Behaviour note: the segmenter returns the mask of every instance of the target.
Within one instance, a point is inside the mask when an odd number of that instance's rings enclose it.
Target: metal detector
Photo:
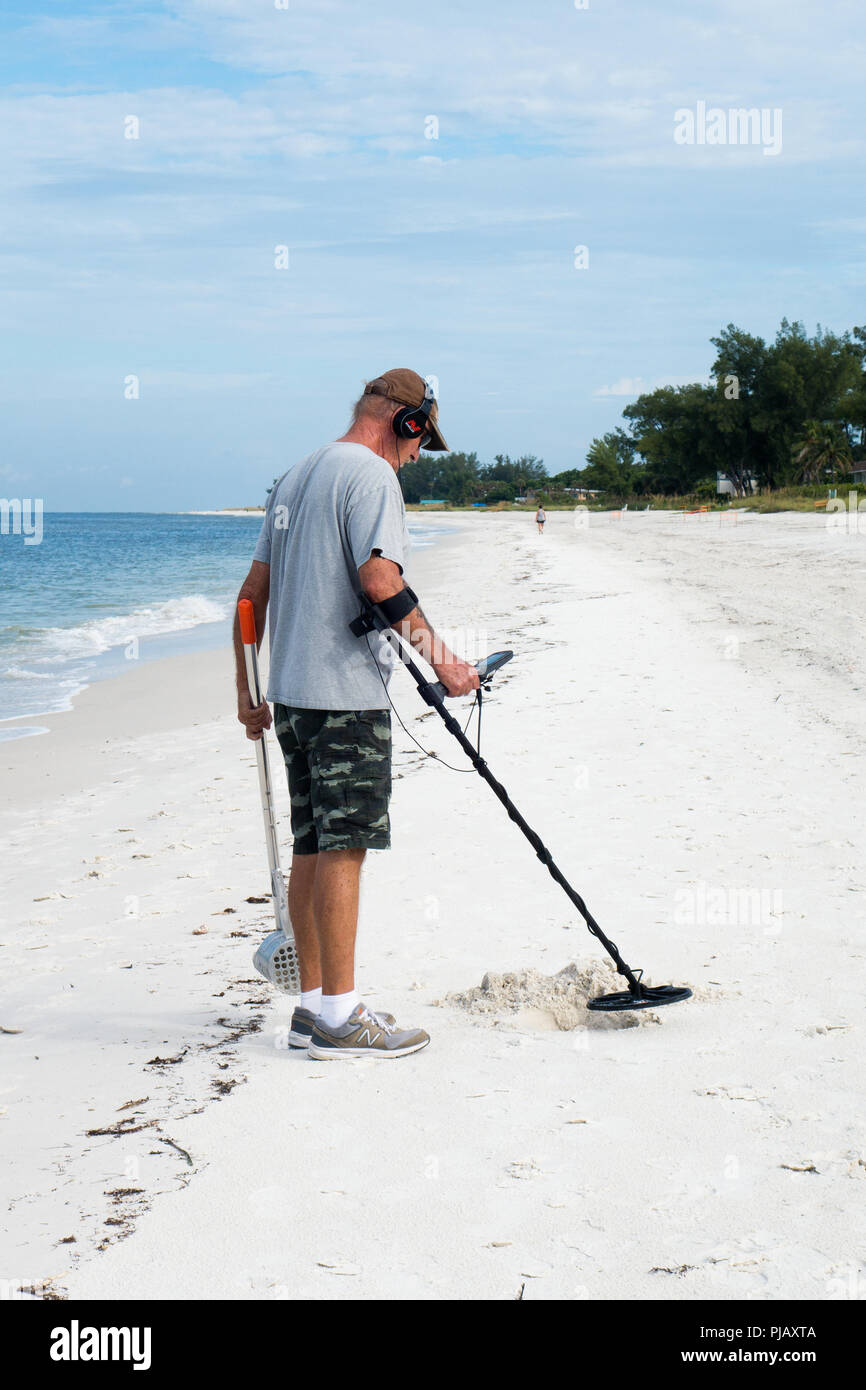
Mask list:
[[[501,783],[491,773],[486,762],[445,707],[446,690],[442,682],[428,682],[379,607],[361,595],[362,613],[350,625],[350,630],[359,637],[375,629],[381,633],[412,676],[424,701],[436,710],[479,774],[492,789],[505,808],[509,817],[521,830],[555,881],[561,886],[583,918],[589,930],[601,943],[614,962],[617,971],[628,983],[629,989],[595,997],[586,1003],[590,1010],[602,1012],[628,1011],[655,1008],[689,999],[693,993],[688,987],[668,985],[652,987],[642,983],[642,970],[633,971],[623,960],[615,943],[608,938],[590,913],[583,900],[568,882],[537,834],[519,813]],[[482,688],[487,688],[495,672],[514,655],[511,651],[496,652],[476,664],[481,684],[476,694],[480,706]]]

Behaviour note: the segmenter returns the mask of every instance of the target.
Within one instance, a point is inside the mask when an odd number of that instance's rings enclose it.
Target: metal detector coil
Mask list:
[[[631,1011],[654,1008],[677,1002],[681,1002],[692,997],[692,990],[686,987],[667,986],[651,987],[638,983],[639,994],[630,989],[599,996],[588,1001],[587,1008],[592,1011],[607,1012]]]

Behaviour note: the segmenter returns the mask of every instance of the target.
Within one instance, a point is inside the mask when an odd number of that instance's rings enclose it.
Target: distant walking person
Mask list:
[[[542,505],[539,505],[535,518],[538,528],[538,533],[543,535],[543,530],[546,519],[546,514]]]

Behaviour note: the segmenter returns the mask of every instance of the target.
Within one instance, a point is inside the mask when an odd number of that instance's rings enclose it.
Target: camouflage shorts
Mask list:
[[[390,847],[389,801],[391,790],[391,725],[390,710],[332,711],[274,705],[274,728],[286,764],[291,800],[291,823],[294,840],[293,853],[301,855],[346,848],[385,849]]]

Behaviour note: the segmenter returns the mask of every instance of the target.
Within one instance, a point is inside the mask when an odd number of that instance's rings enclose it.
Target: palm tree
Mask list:
[[[812,421],[806,423],[804,434],[793,446],[793,460],[796,470],[795,481],[803,484],[824,482],[828,477],[832,478],[847,473],[851,466],[850,444],[844,432],[835,421]]]

